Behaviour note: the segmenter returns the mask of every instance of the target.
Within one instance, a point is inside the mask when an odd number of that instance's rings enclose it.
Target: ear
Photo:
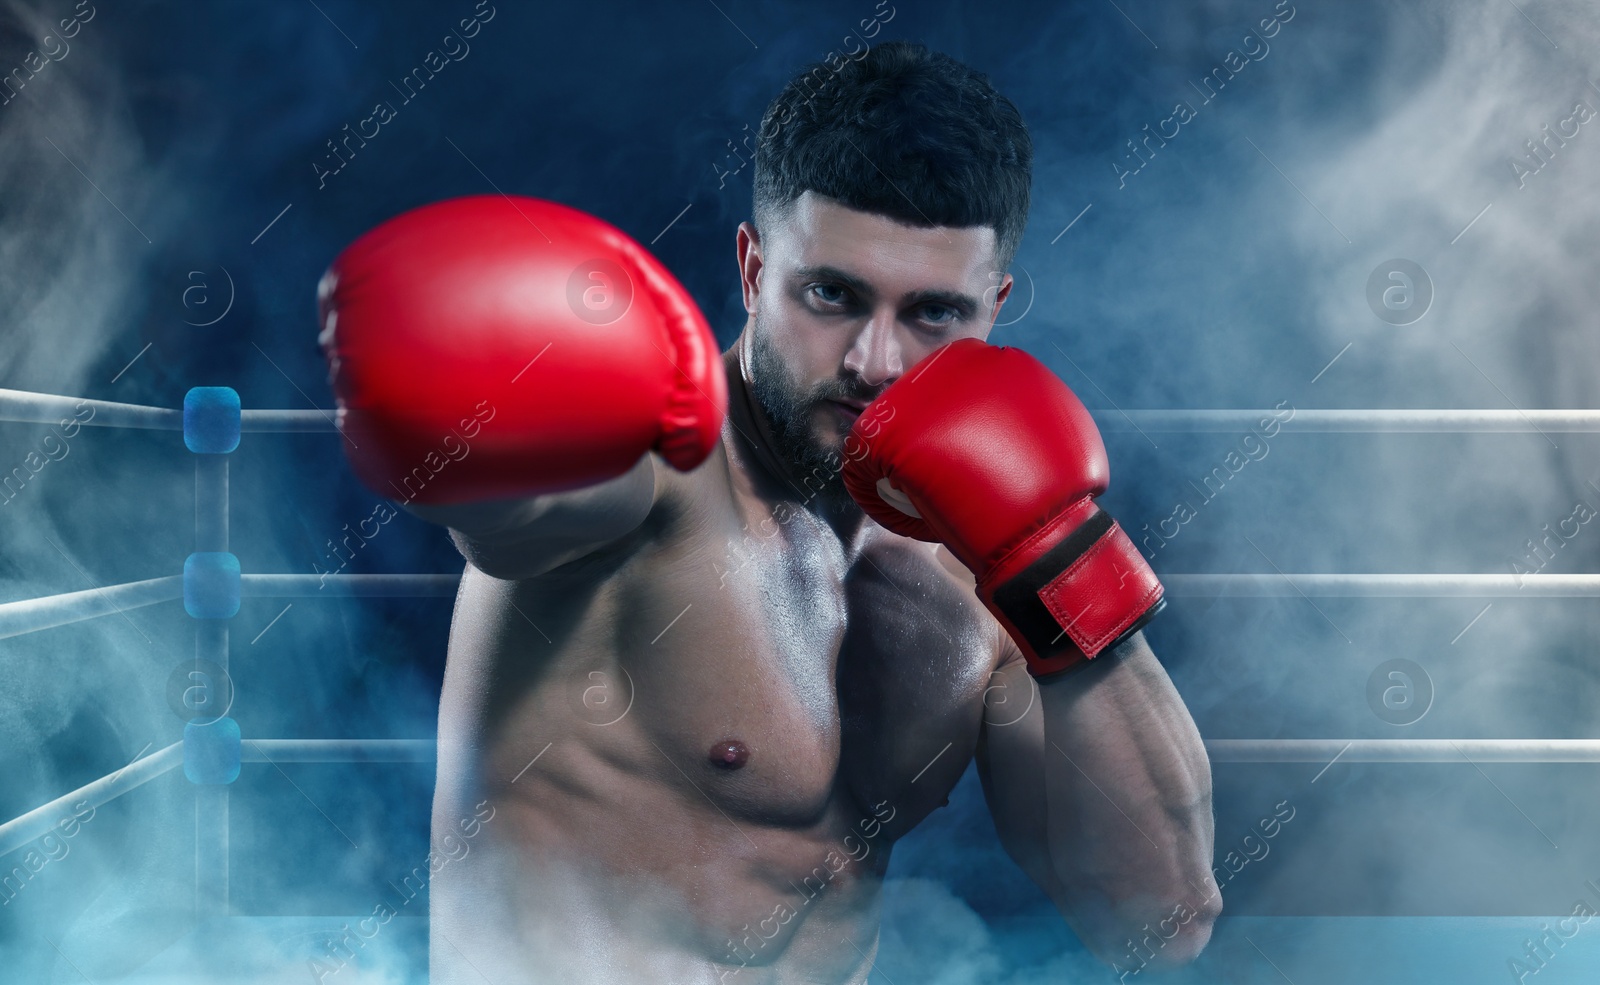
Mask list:
[[[738,228],[736,238],[736,253],[739,266],[744,307],[748,314],[754,314],[759,296],[760,284],[759,276],[762,269],[761,245],[759,232],[751,221],[743,221]]]
[[[998,286],[994,293],[994,307],[988,320],[983,337],[986,341],[989,332],[997,321],[1000,311],[1008,297],[1014,284],[1014,279],[1010,273],[1005,273],[1002,277]]]

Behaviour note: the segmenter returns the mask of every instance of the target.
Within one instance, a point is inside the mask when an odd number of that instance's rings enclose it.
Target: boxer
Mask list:
[[[1140,629],[1162,607],[1161,585],[1117,523],[1095,503],[1110,481],[1106,453],[1090,415],[1063,383],[1024,351],[986,342],[1013,282],[1006,273],[1026,218],[1031,147],[1017,110],[969,68],[918,46],[888,43],[843,68],[820,95],[792,81],[768,108],[757,147],[753,217],[735,236],[746,323],[721,355],[705,319],[675,277],[624,232],[580,211],[531,197],[481,196],[430,204],[381,224],[342,252],[319,285],[323,343],[353,469],[374,490],[447,531],[467,562],[454,611],[440,708],[434,841],[476,819],[470,850],[430,879],[431,976],[435,983],[865,983],[876,956],[882,882],[896,840],[941,806],[974,758],[1002,844],[1091,951],[1109,963],[1182,964],[1204,948],[1222,903],[1212,875],[1210,770],[1195,725]]]

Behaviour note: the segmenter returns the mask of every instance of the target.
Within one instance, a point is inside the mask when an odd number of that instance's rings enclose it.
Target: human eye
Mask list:
[[[841,285],[833,283],[822,282],[808,286],[808,294],[824,305],[830,307],[844,307],[849,301],[849,291]]]

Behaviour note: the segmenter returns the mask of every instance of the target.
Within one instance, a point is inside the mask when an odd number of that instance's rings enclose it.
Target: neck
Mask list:
[[[772,424],[750,384],[749,331],[748,327],[723,355],[729,394],[728,419],[741,460],[750,463],[757,490],[766,500],[794,502],[829,525],[843,542],[850,543],[866,516],[849,497],[835,497],[816,491],[816,478],[807,476],[799,465],[780,453]]]

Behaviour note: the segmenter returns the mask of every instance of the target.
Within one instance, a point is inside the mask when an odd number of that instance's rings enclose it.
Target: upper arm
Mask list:
[[[1038,697],[1016,723],[987,709],[977,760],[995,825],[1009,853],[1049,896],[1090,948],[1114,950],[1131,930],[1169,915],[1180,902],[1204,918],[1191,927],[1190,946],[1203,946],[1210,920],[1221,907],[1211,876],[1212,849],[1211,776],[1204,746],[1183,701],[1140,632],[1114,650],[1068,676],[1035,687]],[[1033,682],[1005,634],[998,678],[1013,690]]]
[[[663,484],[657,481],[658,456],[647,452],[628,473],[594,485],[563,492],[520,498],[445,505],[404,504],[405,509],[424,520],[447,527],[458,550],[468,562],[494,578],[513,579],[533,577],[589,554],[637,529],[655,504]]]
[[[984,709],[975,759],[984,794],[1000,841],[1009,856],[1052,898],[1056,898],[1061,889],[1048,853],[1045,794],[1043,779],[1045,739],[1043,714],[1039,706],[1040,686],[1027,671],[1025,659],[1010,637],[995,623],[1000,657],[984,694]]]

